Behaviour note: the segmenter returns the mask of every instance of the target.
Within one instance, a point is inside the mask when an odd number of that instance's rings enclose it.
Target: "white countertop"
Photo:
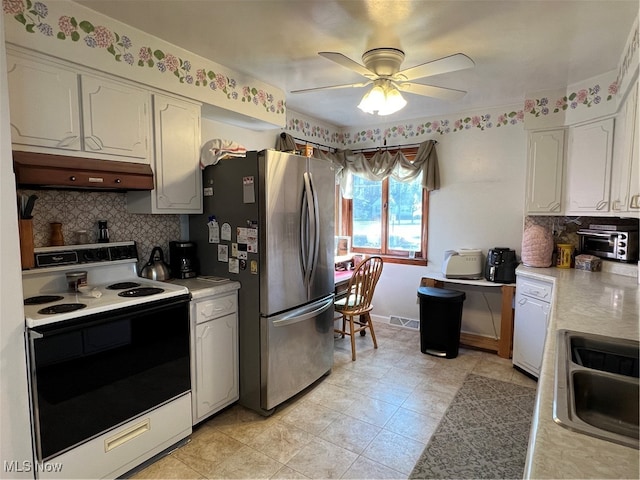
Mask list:
[[[590,272],[572,269],[544,268],[531,268],[520,266],[517,270],[517,275],[554,282],[554,302],[547,334],[526,464],[523,478],[640,478],[638,450],[571,431],[555,423],[552,416],[555,377],[556,333],[560,328],[639,340],[639,328],[640,288],[637,278],[602,272]]]
[[[197,300],[203,298],[238,290],[241,286],[239,282],[220,277],[195,277],[197,278],[183,279],[172,279],[168,282],[184,286],[188,289],[191,294],[193,300]]]

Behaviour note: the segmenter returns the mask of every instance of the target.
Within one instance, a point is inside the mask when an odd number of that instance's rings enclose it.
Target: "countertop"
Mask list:
[[[640,287],[637,277],[633,277],[609,273],[557,268],[531,268],[520,265],[517,270],[518,275],[554,283],[554,298],[547,334],[525,469],[524,478],[640,478],[639,453],[636,449],[619,445],[569,430],[555,423],[552,416],[555,376],[556,330],[567,329],[639,340]]]
[[[187,287],[193,300],[197,300],[203,298],[226,293],[238,290],[241,286],[239,282],[221,277],[199,277],[187,279],[172,279],[167,282],[173,283]]]

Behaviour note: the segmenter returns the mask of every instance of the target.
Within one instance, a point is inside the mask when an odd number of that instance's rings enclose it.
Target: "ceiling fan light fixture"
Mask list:
[[[386,94],[386,101],[383,107],[378,111],[378,115],[388,115],[396,112],[400,110],[406,106],[407,102],[400,93],[395,87],[391,87]]]
[[[407,103],[398,90],[389,81],[377,80],[371,90],[364,95],[358,107],[362,111],[369,114],[388,115],[396,112],[402,109]]]
[[[384,89],[379,85],[374,85],[369,92],[364,95],[357,107],[366,113],[373,114],[380,109],[380,107],[384,105],[386,100],[385,99],[386,95]]]

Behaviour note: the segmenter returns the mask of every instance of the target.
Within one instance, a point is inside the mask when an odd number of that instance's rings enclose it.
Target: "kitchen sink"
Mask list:
[[[639,342],[631,340],[560,329],[557,334],[556,370],[553,411],[554,420],[565,428],[616,443],[640,449],[639,434],[640,389],[639,380]]]

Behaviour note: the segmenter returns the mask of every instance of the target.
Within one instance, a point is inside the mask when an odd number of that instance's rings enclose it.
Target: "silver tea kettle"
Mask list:
[[[148,263],[143,268],[140,274],[141,277],[147,278],[152,280],[163,281],[170,279],[170,271],[168,266],[164,261],[164,256],[161,247],[155,246],[152,251]]]

